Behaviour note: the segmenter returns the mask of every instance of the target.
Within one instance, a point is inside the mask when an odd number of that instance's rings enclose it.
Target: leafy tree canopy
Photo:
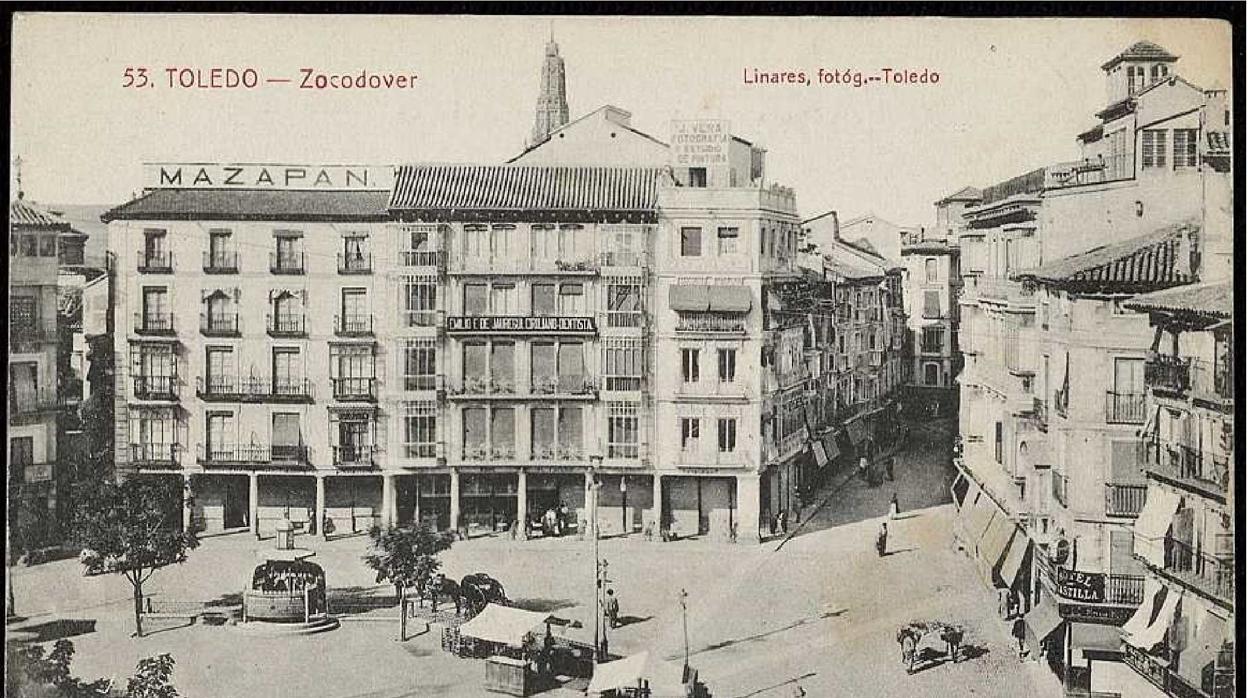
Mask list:
[[[363,558],[366,564],[377,572],[375,580],[379,583],[387,581],[401,589],[408,587],[422,588],[441,566],[436,556],[451,547],[453,539],[449,533],[438,533],[423,527],[373,527],[369,533],[372,543],[369,551]]]

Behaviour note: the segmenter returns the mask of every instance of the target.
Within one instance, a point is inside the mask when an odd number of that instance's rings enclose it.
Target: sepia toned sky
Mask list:
[[[933,201],[965,185],[985,186],[1046,164],[1078,157],[1075,135],[1097,123],[1093,114],[1107,103],[1101,64],[1138,39],[1152,40],[1180,56],[1176,72],[1200,86],[1231,86],[1230,25],[1198,20],[1070,20],[843,18],[576,18],[25,14],[13,21],[11,155],[21,155],[26,196],[42,202],[118,204],[140,189],[142,161],[214,162],[393,163],[418,161],[501,162],[522,150],[531,127],[545,42],[552,26],[567,67],[568,98],[573,119],[608,102],[633,112],[633,125],[666,141],[670,119],[708,117],[729,119],[734,133],[768,148],[768,179],[795,187],[803,217],[837,208],[843,220],[869,211],[899,224],[931,225]],[[877,73],[882,67],[938,72],[936,85],[744,85],[743,71],[806,71],[812,81],[819,68]],[[332,73],[418,73],[415,89],[369,91],[297,90],[302,66]],[[170,89],[165,67],[254,67],[263,81],[255,90]],[[157,87],[124,89],[123,74],[128,66],[146,66]],[[293,84],[264,84],[264,76],[292,78]]]

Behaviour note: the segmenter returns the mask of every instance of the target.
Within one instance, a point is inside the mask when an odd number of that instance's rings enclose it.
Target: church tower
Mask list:
[[[566,98],[565,71],[563,59],[559,55],[559,48],[552,35],[546,46],[544,63],[542,68],[540,92],[537,102],[534,127],[530,145],[535,145],[547,139],[551,132],[566,124],[569,120],[569,111]]]

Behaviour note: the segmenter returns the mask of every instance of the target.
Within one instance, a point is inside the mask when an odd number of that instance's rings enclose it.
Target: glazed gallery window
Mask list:
[[[639,280],[626,283],[611,283],[607,289],[607,318],[609,327],[641,327],[642,314],[641,309],[641,286]]]
[[[405,454],[407,458],[432,458],[436,456],[436,405],[431,402],[404,402],[403,407],[403,430]]]
[[[1197,137],[1198,131],[1194,129],[1180,129],[1174,131],[1173,154],[1174,169],[1194,168],[1197,164]]]
[[[717,349],[718,377],[720,383],[730,383],[735,380],[736,358],[736,349]]]
[[[1147,168],[1160,168],[1166,166],[1167,141],[1167,131],[1163,129],[1151,129],[1143,131],[1142,138],[1142,167]]]
[[[700,418],[680,418],[679,422],[681,437],[681,449],[687,451],[695,451],[699,449],[700,429]]]
[[[737,254],[738,250],[739,230],[737,227],[719,227],[717,231],[718,250],[717,251],[719,255]]]
[[[701,256],[701,238],[702,230],[698,227],[682,227],[680,231],[681,257],[694,257]]]
[[[734,452],[736,448],[737,428],[737,420],[734,418],[721,418],[717,420],[717,431],[718,451],[721,453],[729,453]]]
[[[407,340],[404,350],[404,389],[408,391],[431,390],[436,388],[436,351],[433,339],[423,340]]]
[[[606,340],[607,344],[603,351],[604,383],[605,390],[632,391],[641,390],[643,359],[643,344],[638,340]]]
[[[608,403],[608,458],[637,458],[639,454],[639,421],[636,404],[626,403]]]
[[[697,383],[700,379],[700,350],[696,349],[681,349],[681,368],[682,382],[687,383]]]

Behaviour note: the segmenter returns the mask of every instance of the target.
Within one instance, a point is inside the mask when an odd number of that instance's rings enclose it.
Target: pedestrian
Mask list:
[[[1026,631],[1024,619],[1020,616],[1014,620],[1011,633],[1017,644],[1017,652],[1019,659],[1023,659],[1026,655],[1025,641]]]
[[[899,515],[899,505],[897,493],[895,491],[890,499],[889,514],[889,519],[897,519]]]
[[[553,508],[548,508],[543,516],[543,536],[552,536],[556,535],[557,525],[556,515]]]
[[[779,528],[782,535],[787,535],[787,514],[785,510],[781,510],[778,515],[779,519]]]
[[[517,539],[519,523],[519,519],[516,519],[511,522],[510,528],[509,526],[511,540],[515,541]]]
[[[865,455],[860,456],[858,467],[858,474],[863,480],[867,480],[868,468],[868,461]]]
[[[567,528],[569,517],[569,511],[565,503],[561,501],[559,504],[558,513],[559,528],[561,532]]]
[[[885,556],[887,548],[887,538],[888,534],[887,523],[882,523],[876,540],[876,547],[878,556],[882,557]]]
[[[890,481],[894,481],[894,470],[895,458],[891,456],[885,460],[886,477]]]
[[[609,627],[613,629],[617,628],[619,624],[619,603],[618,599],[614,594],[613,588],[606,591],[607,596],[604,605],[604,612],[607,617]]]

